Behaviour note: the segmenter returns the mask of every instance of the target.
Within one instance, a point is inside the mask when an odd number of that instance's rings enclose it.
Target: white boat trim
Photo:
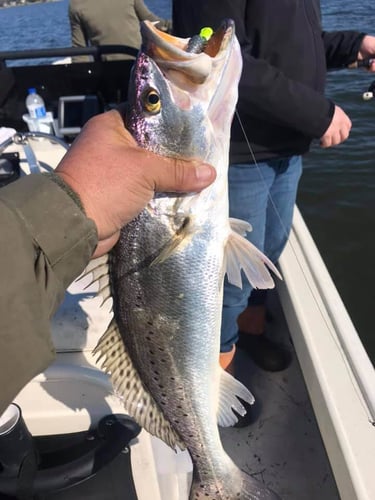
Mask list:
[[[296,207],[293,226],[289,241],[280,259],[280,266],[284,281],[277,285],[281,301],[318,423],[342,500],[373,500],[375,496],[374,460],[375,452],[375,427],[373,427],[375,402],[375,371],[365,351],[344,305],[297,207]]]

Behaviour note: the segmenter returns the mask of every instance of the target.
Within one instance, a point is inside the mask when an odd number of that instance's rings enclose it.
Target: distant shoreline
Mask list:
[[[22,6],[43,3],[58,2],[63,0],[8,0],[0,3],[0,9],[5,8],[9,8]]]

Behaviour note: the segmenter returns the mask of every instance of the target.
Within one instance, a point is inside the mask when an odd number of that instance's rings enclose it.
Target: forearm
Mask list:
[[[330,69],[336,69],[343,68],[354,62],[357,59],[361,44],[365,34],[355,31],[348,30],[346,31],[322,32],[322,36],[326,54],[327,68]]]
[[[0,398],[0,414],[31,378],[46,368],[54,358],[54,350],[50,335],[50,319],[63,299],[66,288],[83,270],[93,252],[97,242],[95,224],[87,218],[70,196],[50,180],[41,175],[35,175],[26,177],[0,190],[0,222],[3,235],[1,249],[0,269],[3,289],[0,304],[0,379],[1,383]]]

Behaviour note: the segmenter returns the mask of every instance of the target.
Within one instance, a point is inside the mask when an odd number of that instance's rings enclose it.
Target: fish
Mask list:
[[[243,237],[251,228],[247,222],[228,218],[228,167],[230,128],[237,100],[242,60],[233,20],[224,20],[198,54],[186,51],[188,40],[159,31],[154,23],[146,21],[141,24],[142,44],[130,76],[126,126],[140,146],[157,154],[177,158],[199,159],[214,166],[217,174],[214,183],[199,193],[158,193],[135,219],[122,228],[119,241],[107,256],[94,264],[90,271],[104,298],[113,300],[113,319],[94,350],[97,364],[110,376],[115,392],[122,400],[126,411],[139,425],[174,449],[188,450],[194,465],[189,500],[275,500],[280,498],[262,483],[241,471],[227,454],[222,445],[218,426],[232,426],[238,421],[234,411],[243,416],[247,412],[238,398],[251,404],[255,401],[250,391],[219,366],[221,312],[225,272],[231,283],[242,287],[242,272],[256,288],[273,288],[274,281],[270,271],[280,276],[273,263]]]

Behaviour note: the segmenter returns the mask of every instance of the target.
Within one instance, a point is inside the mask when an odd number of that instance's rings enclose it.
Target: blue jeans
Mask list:
[[[249,222],[254,229],[246,235],[247,239],[268,256],[273,263],[277,261],[287,241],[291,227],[299,180],[302,172],[302,156],[294,156],[289,158],[261,162],[256,165],[252,164],[232,164],[229,169],[229,208],[230,216]],[[242,272],[243,285],[242,289],[228,283],[225,278],[221,334],[221,352],[229,352],[238,339],[237,317],[247,307],[252,288]]]

